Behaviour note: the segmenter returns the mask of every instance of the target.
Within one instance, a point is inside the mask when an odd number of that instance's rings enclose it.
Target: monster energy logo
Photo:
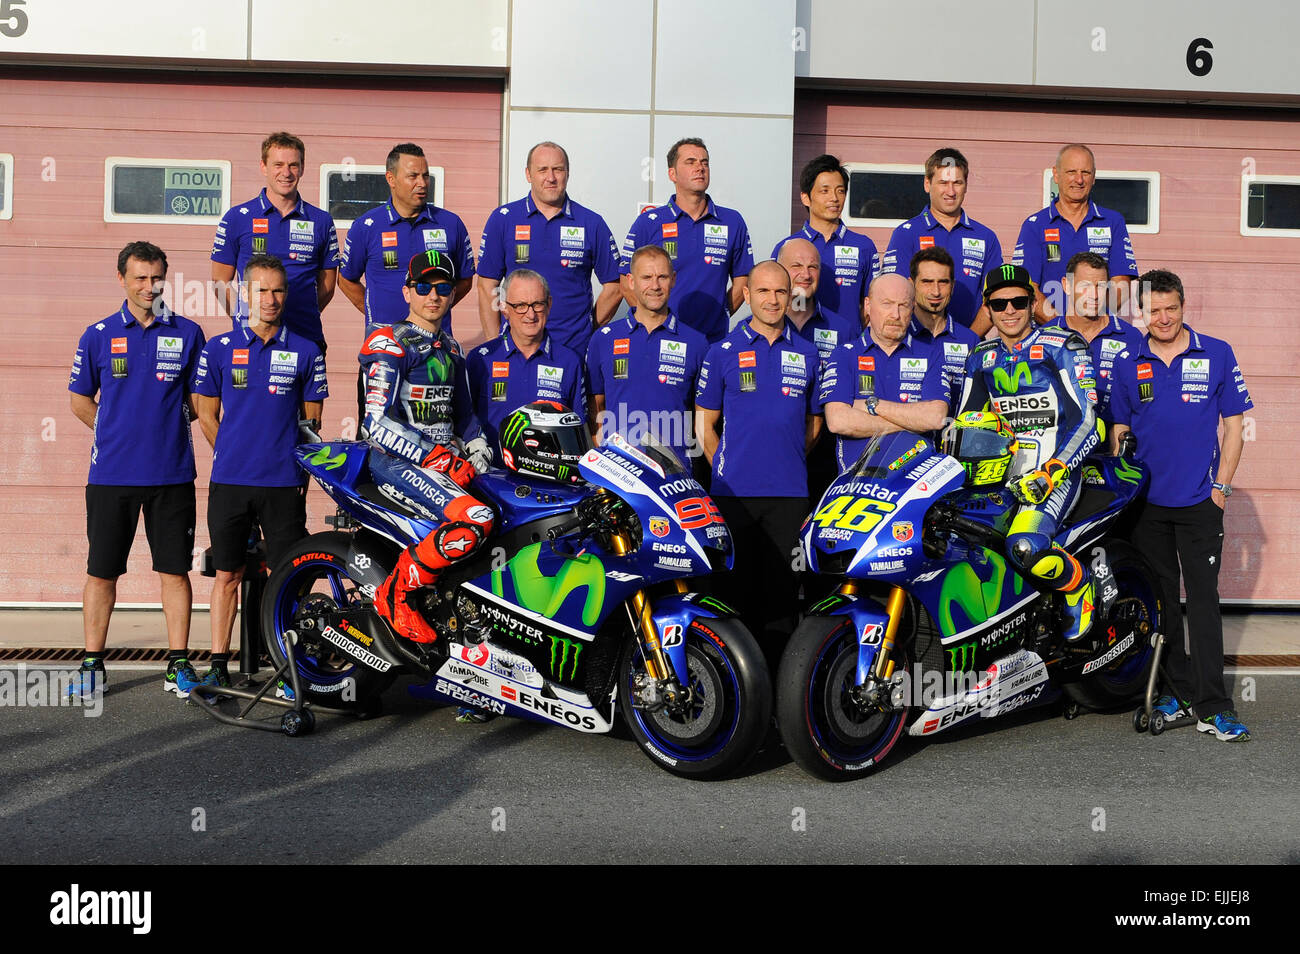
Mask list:
[[[506,399],[506,390],[507,382],[503,381],[492,381],[492,399],[500,401]]]
[[[569,472],[569,465],[560,465],[558,469],[557,477],[561,480],[567,479]]]
[[[394,250],[383,250],[383,263],[386,268],[393,268],[397,267],[397,252]]]
[[[968,641],[945,650],[948,656],[949,670],[955,672],[971,671],[974,666],[976,647],[975,641]]]
[[[501,433],[501,438],[503,445],[508,445],[518,438],[526,427],[531,423],[528,415],[521,411],[516,411],[507,421]]]
[[[1115,468],[1115,472],[1123,481],[1135,484],[1139,483],[1141,478],[1141,471],[1134,467],[1127,461],[1122,458],[1117,458]]]
[[[346,459],[345,453],[341,452],[332,457],[330,456],[332,448],[328,445],[317,450],[312,456],[308,458],[308,462],[316,466],[324,465],[326,470],[331,470],[342,466]]]
[[[231,372],[232,376],[232,384],[234,388],[247,388],[247,368],[233,368]]]
[[[859,377],[859,394],[864,395],[874,395],[874,376],[870,374],[861,374]]]
[[[519,551],[503,569],[492,570],[492,591],[497,596],[505,599],[504,578],[507,571],[512,579],[517,600],[524,608],[552,619],[570,595],[580,589],[587,589],[581,619],[586,626],[594,626],[599,620],[605,597],[605,569],[602,562],[592,554],[585,554],[565,561],[554,576],[544,576],[537,564],[541,543],[535,543]]]
[[[126,375],[127,371],[127,359],[124,355],[123,357],[112,357],[112,375],[115,377],[122,377]]]
[[[563,679],[566,665],[570,666],[568,678],[573,679],[576,675],[576,671],[579,657],[583,648],[582,644],[567,638],[550,635],[551,644],[550,669],[551,675],[558,679]],[[573,654],[570,660],[570,650]]]
[[[972,564],[962,563],[951,568],[944,577],[939,598],[939,622],[944,636],[952,636],[958,629],[953,616],[953,605],[959,606],[971,624],[981,623],[997,612],[1001,607],[1003,584],[1007,571],[1005,560],[998,554],[985,549],[985,555],[993,569],[989,580],[985,581],[980,579]],[[1018,574],[1012,574],[1013,592],[1018,596],[1025,584]]]
[[[747,390],[754,390],[756,386],[756,373],[752,371],[740,371],[740,384],[742,389]]]
[[[708,608],[725,615],[735,615],[735,610],[726,604],[712,597],[704,597],[696,601],[699,605]]]
[[[614,376],[617,378],[626,378],[628,373],[628,359],[624,358],[616,358],[614,361]]]
[[[1010,376],[1004,368],[998,367],[993,370],[994,382],[1000,394],[1014,394],[1018,392],[1022,378],[1026,385],[1031,383],[1031,369],[1028,363],[1015,363]]]
[[[663,242],[663,248],[671,258],[675,259],[677,256],[677,240],[668,240]]]
[[[1141,401],[1146,402],[1152,400],[1154,391],[1152,382],[1139,382],[1139,396]]]
[[[264,253],[266,250],[266,238],[263,236],[254,236],[252,239],[252,251],[256,253]]]
[[[427,400],[411,400],[410,405],[411,411],[414,423],[421,424],[427,424],[433,422],[436,418],[435,412],[436,408],[435,402]]]

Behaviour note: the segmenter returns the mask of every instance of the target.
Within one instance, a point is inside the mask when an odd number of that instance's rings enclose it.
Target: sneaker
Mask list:
[[[1152,707],[1152,713],[1159,712],[1164,716],[1164,728],[1171,728],[1192,721],[1194,717],[1188,708],[1180,703],[1173,695],[1162,695]]]
[[[455,720],[457,723],[468,724],[479,724],[488,722],[495,718],[494,714],[475,707],[465,706],[457,709]]]
[[[223,669],[218,669],[214,667],[209,669],[203,676],[200,681],[201,685],[216,688],[229,688],[232,684],[227,670]]]
[[[281,679],[277,681],[274,696],[279,699],[285,700],[289,702],[294,702],[296,698],[293,690],[290,684]]]
[[[188,699],[191,690],[201,683],[189,660],[181,660],[169,666],[165,676],[164,690],[174,692],[182,699]]]
[[[1216,715],[1200,719],[1197,726],[1199,732],[1212,732],[1219,740],[1229,742],[1246,741],[1252,738],[1246,726],[1238,719],[1234,710],[1227,710]]]
[[[102,664],[98,665],[83,662],[79,669],[75,671],[68,687],[67,695],[68,699],[90,697],[97,691],[106,691],[106,673]]]

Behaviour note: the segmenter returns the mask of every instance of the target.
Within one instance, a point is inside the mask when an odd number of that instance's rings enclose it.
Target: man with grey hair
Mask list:
[[[1111,281],[1115,283],[1119,305],[1117,312],[1122,316],[1129,289],[1129,280],[1136,279],[1138,268],[1125,220],[1120,213],[1098,206],[1090,197],[1096,178],[1096,165],[1091,149],[1082,143],[1071,143],[1059,149],[1052,175],[1059,194],[1056,201],[1027,218],[1021,227],[1012,258],[1012,264],[1023,266],[1036,286],[1034,316],[1038,321],[1049,321],[1064,311],[1066,264],[1079,253],[1091,251],[1107,261]]]
[[[585,366],[577,353],[553,340],[546,327],[552,301],[550,290],[545,278],[535,270],[520,268],[507,274],[497,297],[507,324],[500,336],[476,348],[468,354],[467,369],[475,415],[491,447],[496,465],[502,465],[499,435],[500,425],[509,414],[534,401],[547,400],[563,404],[587,421],[587,384]]]
[[[487,218],[480,242],[478,273],[478,310],[484,338],[491,339],[500,334],[501,313],[497,297],[501,279],[512,271],[526,266],[545,277],[555,298],[548,326],[556,341],[583,355],[594,329],[610,321],[620,302],[618,245],[601,215],[573,201],[566,192],[570,169],[567,151],[550,141],[535,144],[527,154],[525,173],[531,192],[523,198],[499,207]],[[593,273],[602,287],[593,305],[591,278]]]

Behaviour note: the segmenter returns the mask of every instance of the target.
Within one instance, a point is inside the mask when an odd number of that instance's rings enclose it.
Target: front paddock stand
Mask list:
[[[291,737],[309,735],[315,727],[315,710],[344,715],[347,711],[306,703],[296,665],[296,646],[298,637],[295,631],[285,631],[286,660],[271,676],[259,685],[250,679],[241,684],[250,688],[198,686],[191,690],[191,703],[196,694],[204,705],[196,706],[218,721],[234,726],[282,733]],[[259,703],[286,709],[279,718],[249,718],[250,713]],[[292,688],[294,699],[290,701],[267,695],[278,681],[287,678]],[[217,703],[226,698],[248,700],[236,716],[219,710]]]

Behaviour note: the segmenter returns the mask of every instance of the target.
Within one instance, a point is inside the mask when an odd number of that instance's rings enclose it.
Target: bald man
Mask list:
[[[793,568],[797,530],[808,510],[807,453],[822,429],[817,390],[819,356],[816,349],[798,334],[788,316],[792,294],[790,274],[778,262],[768,261],[753,267],[743,297],[751,312],[727,337],[711,346],[700,372],[695,414],[696,436],[712,467],[712,492],[736,543],[735,570],[718,581],[719,593],[736,607],[762,645],[770,663],[778,661],[795,618],[797,583]]]
[[[841,473],[853,464],[874,435],[904,430],[922,434],[937,431],[942,425],[948,409],[942,355],[933,344],[920,342],[908,332],[916,297],[911,280],[897,273],[885,273],[870,282],[866,304],[868,326],[849,346],[839,348],[823,370],[819,398],[825,409],[827,429],[838,436],[837,461]]]

